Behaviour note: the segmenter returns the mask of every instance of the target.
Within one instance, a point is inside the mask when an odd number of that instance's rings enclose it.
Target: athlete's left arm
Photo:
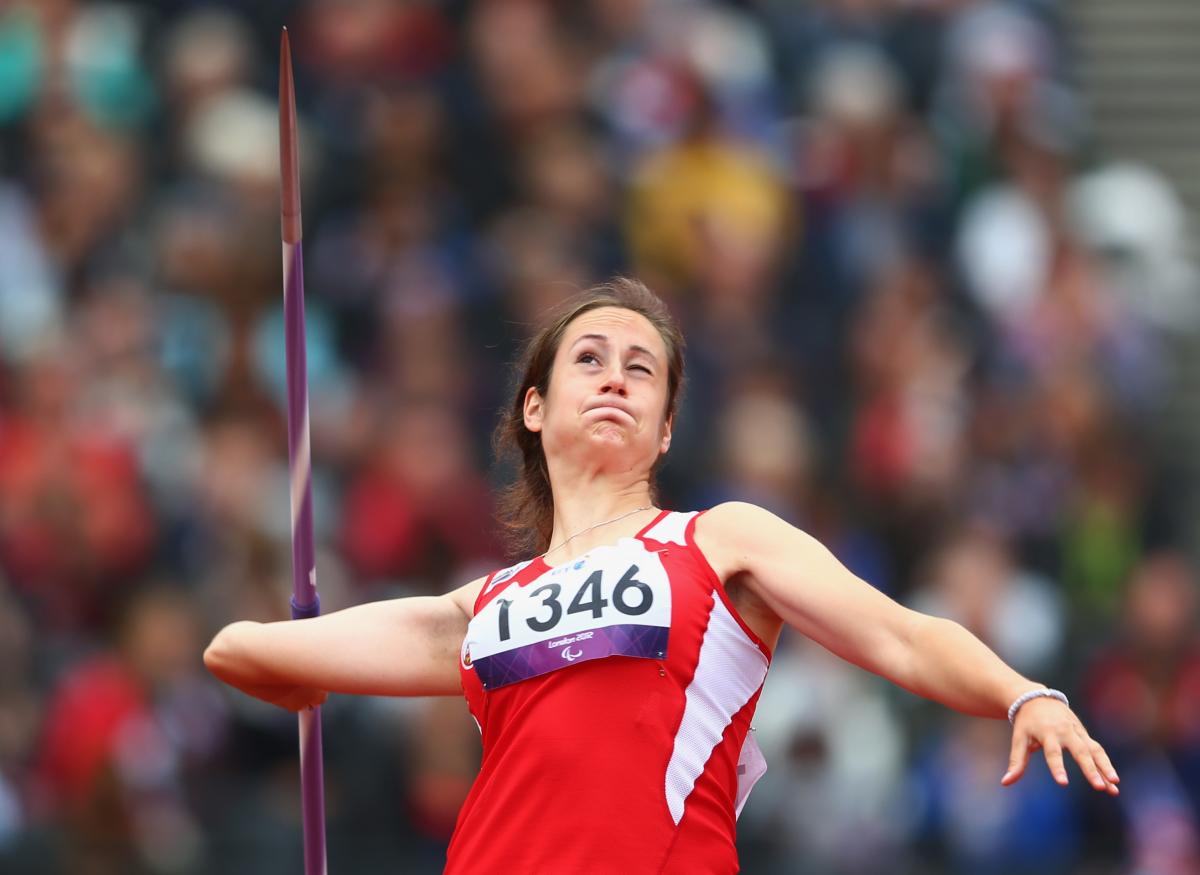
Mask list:
[[[696,539],[725,581],[737,576],[785,622],[842,658],[893,681],[912,692],[967,714],[1004,719],[1010,703],[1023,693],[1044,686],[1022,677],[965,628],[951,620],[925,615],[902,606],[850,572],[817,540],[756,505],[732,501],[715,507],[697,520]],[[1094,787],[1115,794],[1118,777],[1102,747],[1090,737],[1072,710],[1052,698],[1035,698],[1018,710],[1009,769],[1001,782],[1009,785],[1021,777],[1031,751],[1043,748],[1048,766],[1058,783],[1067,784],[1062,751],[1069,751]]]

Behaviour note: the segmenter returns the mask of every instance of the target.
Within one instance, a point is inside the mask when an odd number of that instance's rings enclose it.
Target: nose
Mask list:
[[[615,363],[605,371],[603,383],[600,388],[601,393],[615,392],[619,395],[623,397],[627,394],[626,381],[624,370],[619,362]]]

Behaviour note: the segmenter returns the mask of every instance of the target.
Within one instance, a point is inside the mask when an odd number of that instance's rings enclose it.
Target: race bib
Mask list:
[[[477,613],[469,623],[465,651],[484,688],[493,689],[573,665],[613,655],[655,659],[666,658],[671,612],[671,588],[659,556],[634,539],[625,539],[616,546],[597,548],[574,562],[558,566],[527,585],[511,586]]]

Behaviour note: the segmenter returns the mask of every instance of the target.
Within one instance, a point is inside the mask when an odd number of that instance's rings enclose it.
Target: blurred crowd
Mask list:
[[[289,873],[301,870],[296,718],[223,688],[204,672],[199,655],[214,630],[235,619],[284,620],[290,586],[276,100],[279,24],[290,25],[300,109],[318,584],[326,611],[371,599],[443,592],[506,562],[491,519],[490,494],[509,472],[488,447],[517,345],[544,310],[574,290],[619,273],[638,276],[668,300],[688,335],[689,384],[662,483],[664,505],[689,510],[732,498],[756,501],[816,535],[860,576],[907,605],[961,621],[1023,674],[1064,690],[1123,775],[1120,799],[1053,785],[1038,755],[1020,784],[1001,790],[1010,739],[1007,723],[959,717],[837,660],[796,634],[781,642],[755,725],[770,767],[738,824],[745,872],[814,874],[1193,875],[1200,870],[1200,652],[1195,544],[1185,542],[1185,486],[1158,438],[1175,386],[1172,351],[1197,325],[1198,284],[1183,207],[1156,172],[1097,150],[1076,75],[1065,5],[1054,0],[261,0],[257,2],[12,0],[0,5],[0,870],[15,873]],[[478,737],[461,701],[333,697],[324,710],[329,857],[333,871],[435,873],[476,765]]]

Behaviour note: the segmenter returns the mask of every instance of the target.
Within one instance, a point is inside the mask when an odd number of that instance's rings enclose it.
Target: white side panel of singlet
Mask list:
[[[668,807],[677,826],[683,817],[685,804],[712,753],[735,714],[741,710],[763,683],[768,667],[767,659],[759,648],[746,634],[720,598],[714,593],[714,604],[701,646],[695,674],[685,693],[685,708],[666,773],[665,790]]]

